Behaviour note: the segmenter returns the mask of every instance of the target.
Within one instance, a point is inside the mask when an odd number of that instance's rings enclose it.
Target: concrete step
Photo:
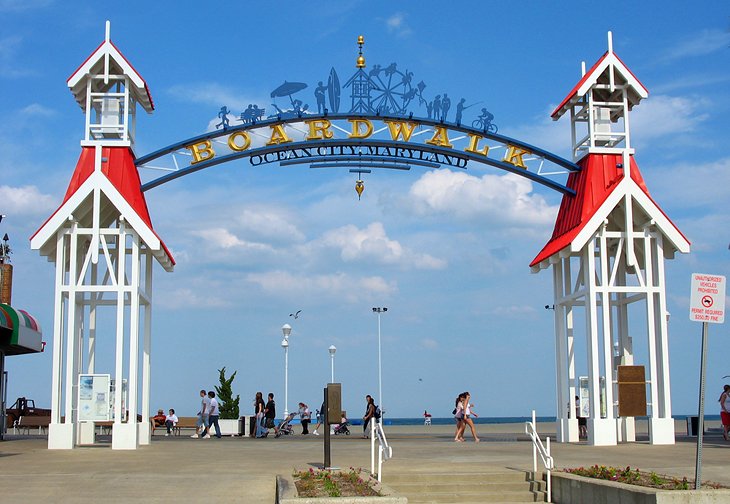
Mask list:
[[[410,483],[440,481],[444,481],[445,476],[447,481],[464,483],[501,482],[527,482],[527,473],[519,471],[503,471],[505,472],[463,473],[385,473],[386,484],[396,484],[400,482]]]
[[[536,481],[529,481],[531,474],[521,471],[506,470],[477,473],[404,473],[388,474],[384,482],[399,494],[408,498],[409,503],[416,504],[457,502],[462,503],[489,503],[546,502],[545,482],[540,479]]]
[[[513,503],[538,502],[545,502],[544,496],[521,492],[461,492],[457,493],[445,492],[433,492],[428,494],[416,495],[400,494],[408,497],[408,504],[439,503],[498,503],[503,504],[508,502]]]

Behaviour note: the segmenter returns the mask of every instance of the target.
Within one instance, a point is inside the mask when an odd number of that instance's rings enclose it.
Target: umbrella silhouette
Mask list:
[[[295,82],[290,82],[284,81],[284,83],[271,92],[271,98],[288,96],[293,106],[294,102],[291,95],[304,89],[307,87],[307,83]]]

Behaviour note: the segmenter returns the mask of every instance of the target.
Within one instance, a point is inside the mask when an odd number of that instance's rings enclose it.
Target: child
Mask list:
[[[178,422],[178,418],[175,414],[174,409],[170,409],[168,414],[165,419],[165,423],[167,430],[165,436],[169,436],[172,432],[173,429]]]

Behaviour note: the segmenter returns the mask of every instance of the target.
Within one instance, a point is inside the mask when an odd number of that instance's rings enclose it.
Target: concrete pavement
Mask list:
[[[320,465],[323,459],[323,437],[295,435],[273,439],[228,438],[205,440],[177,437],[154,436],[152,445],[135,451],[112,451],[108,441],[97,446],[66,451],[48,451],[45,436],[10,436],[0,443],[0,493],[2,502],[211,502],[274,503],[275,474],[289,473],[294,469]],[[522,424],[477,425],[482,443],[454,443],[452,426],[386,426],[386,433],[393,448],[393,458],[383,465],[383,481],[387,484],[389,474],[441,472],[497,471],[506,467],[530,470],[532,465],[532,450]],[[552,452],[558,468],[597,464],[632,467],[682,477],[693,478],[695,469],[695,438],[683,437],[684,423],[677,422],[677,443],[672,446],[650,446],[644,433],[640,442],[609,447],[592,447],[585,444],[552,444]],[[708,422],[703,454],[703,479],[730,485],[730,473],[727,469],[730,456],[730,444],[723,441],[716,422]],[[370,468],[369,441],[359,438],[360,428],[352,427],[352,436],[333,436],[332,461],[335,466]],[[543,436],[553,431],[553,424],[538,424],[538,430]]]

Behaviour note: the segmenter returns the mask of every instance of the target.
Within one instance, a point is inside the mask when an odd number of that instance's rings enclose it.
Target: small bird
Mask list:
[[[294,319],[298,319],[299,315],[300,314],[302,310],[299,310],[294,313],[290,313],[289,317],[294,317]]]

